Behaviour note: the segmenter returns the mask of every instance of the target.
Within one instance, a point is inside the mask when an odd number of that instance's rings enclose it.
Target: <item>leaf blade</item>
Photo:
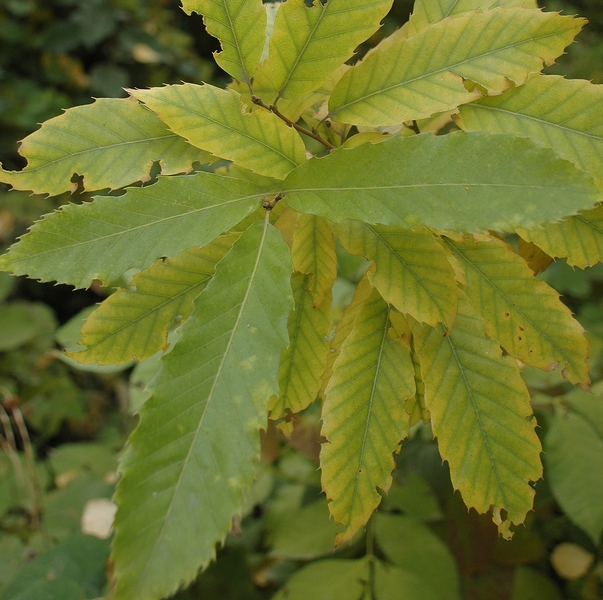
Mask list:
[[[267,16],[261,0],[183,0],[182,5],[184,11],[190,15],[193,11],[202,15],[204,23],[209,33],[220,40],[223,51],[214,53],[214,59],[221,68],[236,79],[249,83],[258,64],[264,47]]]
[[[270,61],[272,76],[277,93],[277,98],[292,98],[314,91],[327,79],[328,75],[351,57],[354,49],[373,34],[379,27],[381,20],[391,8],[392,0],[377,0],[368,4],[363,0],[329,0],[326,4],[314,3],[309,9],[303,0],[288,0],[277,12],[273,34],[270,41]]]
[[[22,171],[0,171],[0,180],[19,190],[29,190],[39,194],[57,195],[78,188],[70,181],[74,173],[83,176],[82,186],[84,190],[117,189],[141,180],[146,182],[153,162],[160,161],[163,175],[192,171],[192,162],[208,163],[214,160],[209,154],[193,147],[180,137],[170,132],[158,118],[143,107],[127,99],[104,98],[95,100],[94,104],[75,107],[67,110],[63,114],[45,122],[39,130],[26,137],[20,147],[19,152],[29,163]]]
[[[511,537],[510,525],[521,523],[532,506],[534,491],[528,482],[540,479],[542,472],[540,458],[541,446],[535,431],[535,422],[528,420],[532,413],[529,395],[513,359],[503,357],[497,343],[485,337],[483,322],[464,296],[459,295],[459,312],[453,328],[448,334],[441,325],[432,329],[416,325],[412,328],[425,385],[425,399],[442,458],[449,463],[454,488],[459,489],[466,504],[482,514],[493,508],[493,519],[504,536]],[[503,509],[508,513],[505,520],[500,513]]]
[[[332,221],[355,220],[378,224],[408,228],[424,225],[437,230],[476,231],[493,229],[507,231],[560,219],[564,214],[572,214],[597,202],[600,194],[591,179],[568,162],[557,158],[551,150],[542,148],[523,138],[474,132],[441,136],[426,134],[404,138],[395,136],[378,144],[366,144],[352,149],[342,148],[321,159],[312,159],[289,174],[282,187],[287,205],[297,212],[314,214]],[[493,156],[490,149],[497,146],[497,153]],[[357,164],[363,164],[364,168],[359,171]]]
[[[584,22],[555,14],[514,8],[497,8],[491,11],[468,13],[454,19],[447,19],[426,27],[411,38],[401,37],[377,49],[345,74],[335,88],[329,102],[330,115],[336,120],[356,125],[373,126],[388,126],[399,125],[405,121],[430,117],[434,114],[454,109],[459,105],[479,98],[480,92],[476,90],[469,92],[463,84],[463,79],[468,79],[482,86],[491,94],[498,94],[509,87],[509,80],[517,85],[524,84],[529,73],[541,71],[543,64],[550,64],[576,36]]]
[[[147,268],[159,257],[173,256],[194,245],[204,245],[254,212],[265,193],[259,186],[247,181],[200,172],[192,176],[173,178],[160,178],[156,184],[143,188],[130,188],[123,197],[97,198],[94,202],[82,205],[68,205],[38,223],[0,259],[1,267],[16,274],[26,274],[45,281],[54,280],[80,287],[88,287],[95,278],[107,283],[114,280],[130,268]]]
[[[381,499],[377,488],[387,491],[391,485],[391,473],[395,464],[392,456],[408,430],[408,417],[405,413],[403,399],[414,396],[414,371],[407,346],[387,335],[390,328],[389,307],[374,289],[361,309],[335,363],[332,376],[327,387],[322,416],[323,423],[322,434],[328,441],[323,445],[320,456],[323,488],[330,500],[329,508],[336,522],[344,525],[347,529],[336,537],[336,544],[340,544],[350,539],[368,520]]]
[[[289,280],[291,265],[287,249],[280,235],[267,221],[250,226],[218,266],[215,277],[197,300],[193,315],[182,328],[178,344],[163,360],[164,366],[155,386],[154,395],[143,407],[140,425],[130,439],[130,450],[121,463],[122,478],[117,489],[116,533],[113,550],[117,582],[116,598],[161,597],[171,594],[183,583],[190,582],[200,568],[214,558],[216,542],[223,541],[231,525],[231,518],[242,509],[245,490],[249,488],[254,474],[252,463],[259,458],[259,428],[265,428],[267,399],[278,390],[277,367],[281,351],[287,344],[286,320],[291,304]],[[146,511],[138,511],[142,502],[147,505]],[[231,436],[234,423],[239,435]]]
[[[144,90],[130,90],[130,94],[145,104],[173,131],[194,145],[222,158],[231,160],[242,167],[269,177],[282,178],[291,170],[305,161],[305,147],[298,133],[275,115],[261,108],[251,113],[243,113],[239,94],[230,89],[224,90],[210,85],[182,84]]]

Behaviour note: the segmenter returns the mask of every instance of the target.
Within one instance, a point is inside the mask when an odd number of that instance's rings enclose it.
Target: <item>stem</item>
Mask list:
[[[417,134],[421,134],[418,124],[416,120],[412,120],[412,125],[406,126],[408,127]]]
[[[289,119],[279,111],[275,104],[268,105],[262,101],[259,97],[252,95],[251,98],[253,103],[270,111],[290,126],[297,130],[299,132],[319,142],[330,150],[335,149],[335,146],[317,134],[305,128],[300,126]]]
[[[374,587],[375,579],[375,525],[374,512],[367,524],[366,537],[366,554],[369,570],[367,584],[365,590],[365,600],[375,600],[375,591]]]
[[[268,212],[272,210],[275,206],[277,202],[278,202],[283,198],[283,194],[282,193],[278,193],[272,200],[263,202],[262,207]]]

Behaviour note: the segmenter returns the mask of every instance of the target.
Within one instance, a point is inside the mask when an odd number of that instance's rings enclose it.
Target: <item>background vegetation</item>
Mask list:
[[[76,344],[83,312],[112,291],[113,286],[74,292],[67,288],[0,276],[0,600],[101,598],[105,596],[109,540],[81,533],[84,512],[86,532],[102,524],[116,481],[116,456],[136,421],[132,414],[145,399],[144,386],[157,370],[154,358],[123,369],[84,367],[64,357],[59,348]],[[514,600],[565,598],[591,600],[603,598],[603,550],[599,536],[603,523],[603,304],[603,269],[573,270],[561,261],[553,264],[545,274],[590,334],[593,395],[571,390],[559,375],[525,369],[545,449],[545,479],[538,483],[535,510],[510,543],[498,538],[490,518],[467,511],[452,486],[428,426],[416,430],[408,442],[395,475],[395,484],[368,532],[378,551],[394,564],[404,564],[408,553],[416,557],[416,576],[430,579],[440,598],[453,597],[454,582],[459,581],[463,599]],[[0,0],[0,160],[7,169],[24,165],[16,150],[18,141],[37,128],[37,124],[74,105],[90,102],[93,96],[124,96],[123,87],[146,87],[182,81],[223,83],[226,79],[209,56],[218,43],[205,33],[199,16],[188,17],[170,0]],[[329,517],[317,470],[319,422],[312,407],[299,418],[291,444],[286,445],[272,428],[264,435],[262,468],[242,523],[237,523],[217,562],[178,598],[270,599],[288,578],[311,561],[318,560],[308,576],[318,583],[337,567],[336,558],[363,556],[366,541],[362,536],[333,554],[332,542],[336,529]],[[591,23],[551,72],[603,82],[603,16],[599,0],[550,0],[546,8],[586,16]],[[65,201],[82,202],[86,196],[44,198],[5,190],[0,186],[0,252],[7,248],[37,218]],[[365,262],[341,252],[335,310],[342,311],[365,267]],[[399,1],[373,43],[406,22],[412,2]],[[555,469],[565,458],[567,470]],[[321,559],[331,561],[321,570]]]

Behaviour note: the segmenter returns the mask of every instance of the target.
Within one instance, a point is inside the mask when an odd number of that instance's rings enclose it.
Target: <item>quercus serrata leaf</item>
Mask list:
[[[178,178],[162,177],[156,184],[143,188],[130,188],[123,197],[97,198],[94,202],[81,205],[68,205],[35,225],[8,253],[0,258],[2,266],[16,274],[25,274],[46,281],[54,280],[80,287],[87,287],[96,279],[109,283],[131,268],[145,268],[162,256],[171,257],[194,245],[205,245],[255,211],[266,192],[255,184],[247,181],[201,172],[191,176]]]
[[[290,173],[283,185],[287,205],[299,212],[308,212],[333,221],[356,220],[374,224],[393,225],[408,228],[423,225],[436,229],[475,232],[489,229],[511,231],[516,227],[532,227],[593,206],[601,195],[591,178],[568,162],[561,160],[549,150],[540,147],[529,140],[511,136],[474,132],[469,134],[457,133],[444,136],[425,134],[406,138],[395,136],[378,144],[366,144],[354,149],[341,148],[322,158],[314,158]]]
[[[457,306],[457,289],[453,270],[448,261],[444,250],[428,230],[413,230],[373,225],[355,221],[347,221],[333,226],[338,237],[349,252],[362,255],[375,261],[375,272],[369,274],[369,280],[379,291],[382,297],[400,311],[409,314],[419,321],[435,326],[440,321],[449,326],[453,323]]]
[[[77,183],[72,182],[73,174],[82,176],[82,186],[84,190],[117,189],[141,180],[148,180],[153,162],[159,162],[164,175],[191,171],[193,162],[206,163],[215,161],[210,154],[195,148],[169,130],[153,113],[136,103],[126,99],[108,99],[98,99],[92,104],[71,108],[61,115],[45,122],[39,130],[26,137],[21,144],[19,152],[29,162],[25,169],[15,172],[0,171],[0,180],[20,190],[29,190],[41,194],[57,195],[67,191],[77,189]]]
[[[265,42],[265,35],[267,16],[261,0],[183,0],[182,4],[183,10],[189,14],[195,12],[203,16],[204,23],[209,33],[220,40],[222,47],[222,51],[214,54],[214,58],[220,67],[235,78],[246,82],[250,81],[260,60]]]
[[[192,312],[194,301],[213,276],[216,263],[225,255],[237,238],[234,233],[217,238],[202,248],[191,248],[166,261],[161,260],[135,276],[129,289],[120,289],[109,297],[88,318],[82,329],[81,344],[87,348],[68,354],[80,363],[119,364],[125,363],[135,358],[141,361],[158,351],[167,349],[167,329],[177,317],[186,320]]]
[[[480,97],[479,89],[468,91],[463,80],[471,80],[486,89],[489,94],[495,95],[508,88],[511,82],[518,85],[524,83],[530,73],[541,71],[544,64],[551,64],[572,41],[584,24],[583,20],[556,14],[515,8],[498,8],[490,11],[468,13],[453,19],[447,19],[426,27],[412,37],[385,44],[382,50],[377,49],[364,60],[345,74],[335,88],[329,102],[330,115],[337,120],[357,125],[372,126],[396,125],[408,120],[424,118],[451,109]]]
[[[210,85],[182,84],[144,90],[130,90],[131,95],[142,101],[160,117],[173,131],[194,145],[222,158],[232,160],[235,164],[268,177],[282,178],[295,167],[305,161],[305,150],[301,136],[275,115],[263,109],[250,113],[244,112],[239,96],[234,90],[223,90]]]
[[[572,383],[585,385],[589,383],[588,347],[582,326],[573,318],[570,311],[559,299],[559,294],[544,282],[535,278],[525,261],[499,240],[478,241],[468,238],[462,242],[446,241],[463,268],[466,276],[465,290],[472,304],[486,322],[486,331],[490,337],[498,340],[506,351],[526,364],[546,370],[552,370],[560,363],[564,364],[564,375]]]
[[[412,327],[425,388],[425,401],[442,458],[449,463],[452,483],[459,490],[466,504],[483,514],[492,508],[494,521],[505,538],[512,536],[511,525],[522,523],[532,506],[534,491],[529,482],[540,479],[542,472],[540,458],[541,446],[535,431],[535,422],[531,418],[530,397],[514,360],[503,356],[498,343],[486,337],[484,323],[464,295],[460,294],[457,318],[451,332],[440,326],[433,328],[417,324]]]
[[[391,310],[375,289],[364,302],[340,351],[333,368],[333,374],[326,389],[322,415],[323,424],[322,435],[327,439],[321,450],[322,485],[330,502],[329,507],[335,522],[345,525],[346,530],[337,536],[338,545],[349,540],[367,521],[382,499],[377,489],[387,491],[391,484],[391,473],[394,467],[393,454],[408,431],[408,417],[404,410],[404,399],[414,396],[414,372],[408,347],[389,335],[390,326],[389,314]]]
[[[290,413],[299,413],[316,399],[321,385],[321,378],[325,370],[329,348],[327,340],[332,327],[331,295],[330,290],[322,305],[315,307],[311,286],[312,276],[296,272],[292,278],[292,287],[295,304],[294,310],[289,317],[288,329],[290,342],[289,346],[283,353],[279,369],[279,394],[271,399],[269,406],[271,420],[279,419]]]
[[[288,344],[286,324],[292,304],[290,282],[291,264],[283,237],[267,221],[253,225],[243,234],[216,268],[216,275],[196,301],[193,314],[180,329],[180,338],[173,350],[164,357],[162,371],[153,388],[153,395],[142,407],[140,424],[131,438],[128,452],[121,462],[122,477],[115,496],[119,506],[115,524],[116,532],[113,549],[117,581],[116,598],[159,598],[172,594],[180,585],[192,581],[200,567],[206,566],[215,555],[215,544],[223,541],[230,528],[233,516],[241,511],[245,493],[250,487],[254,474],[253,462],[259,458],[259,429],[266,427],[267,404],[270,396],[278,392],[278,366],[281,352]]]

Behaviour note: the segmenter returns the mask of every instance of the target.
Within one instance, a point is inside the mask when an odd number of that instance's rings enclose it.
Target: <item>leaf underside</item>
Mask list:
[[[483,322],[462,293],[459,297],[459,310],[454,327],[448,334],[441,325],[435,328],[413,325],[413,333],[425,386],[425,401],[442,458],[449,463],[453,486],[460,491],[466,505],[483,514],[492,508],[494,521],[505,538],[512,536],[510,525],[523,522],[527,513],[532,507],[534,492],[529,482],[538,480],[543,472],[540,459],[541,446],[535,431],[535,422],[531,417],[530,397],[514,360],[503,356],[497,343],[485,336]]]
[[[286,318],[292,306],[290,283],[291,264],[281,234],[266,222],[251,225],[217,267],[215,276],[196,301],[193,316],[181,327],[179,343],[163,359],[163,368],[154,386],[154,394],[142,407],[140,424],[130,439],[129,448],[120,465],[122,475],[115,497],[118,506],[113,551],[117,583],[116,600],[163,597],[174,593],[179,585],[189,583],[215,556],[215,543],[222,542],[230,528],[233,516],[241,511],[245,494],[254,476],[253,462],[259,458],[259,430],[266,427],[267,398],[278,392],[277,374],[281,351],[287,346]]]
[[[393,455],[408,430],[408,417],[404,410],[404,400],[414,395],[414,371],[407,346],[389,336],[390,323],[389,318],[390,309],[375,289],[364,303],[354,322],[351,332],[342,345],[327,388],[322,414],[323,425],[322,434],[327,440],[321,451],[322,485],[330,502],[329,507],[335,522],[345,525],[346,530],[337,536],[336,543],[340,544],[350,539],[367,521],[382,499],[377,489],[387,491],[391,484],[391,473],[395,465]]]
[[[77,189],[77,183],[71,182],[74,174],[82,176],[82,186],[84,190],[117,189],[141,180],[147,181],[153,163],[159,160],[163,175],[191,172],[193,162],[206,163],[215,161],[210,154],[193,147],[180,137],[171,132],[154,114],[131,100],[105,98],[96,100],[93,104],[75,107],[44,123],[39,130],[26,137],[21,144],[19,152],[29,163],[22,171],[12,172],[0,170],[0,180],[19,190],[29,190],[39,194],[48,194],[52,196]]]

